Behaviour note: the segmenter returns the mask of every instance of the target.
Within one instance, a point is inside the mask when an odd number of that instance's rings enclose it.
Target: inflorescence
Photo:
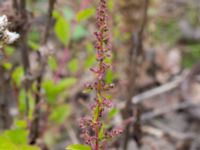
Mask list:
[[[91,146],[92,150],[100,150],[105,149],[106,143],[107,140],[112,138],[116,136],[122,132],[123,131],[119,129],[115,129],[110,131],[106,130],[106,129],[103,124],[103,116],[105,116],[106,112],[106,110],[110,109],[112,106],[112,102],[108,97],[107,93],[105,92],[107,91],[114,87],[114,85],[112,84],[107,84],[105,81],[105,76],[107,71],[111,68],[111,64],[107,63],[106,59],[111,59],[111,47],[109,35],[108,31],[107,18],[107,1],[105,0],[100,0],[98,9],[97,10],[97,32],[93,33],[96,37],[96,41],[95,45],[96,51],[96,56],[97,64],[96,66],[91,68],[90,70],[94,73],[95,77],[96,77],[94,82],[91,84],[87,84],[87,88],[94,90],[95,92],[94,104],[91,106],[92,114],[91,116],[82,118],[80,122],[80,126],[82,130],[82,138],[84,139],[85,143]]]

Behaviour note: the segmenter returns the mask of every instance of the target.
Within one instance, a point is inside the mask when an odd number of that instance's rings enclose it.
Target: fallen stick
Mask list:
[[[159,95],[170,91],[176,88],[184,81],[185,77],[185,75],[182,75],[176,78],[176,79],[172,81],[155,88],[149,90],[134,96],[131,101],[134,105],[135,104],[141,103],[147,100],[150,100],[150,98],[154,97]],[[121,109],[125,107],[125,102],[122,102],[117,105],[117,108]]]
[[[181,103],[174,104],[170,106],[164,108],[160,108],[156,109],[151,112],[143,114],[141,117],[141,122],[149,121],[150,120],[154,118],[170,112],[177,111],[175,110],[185,109],[189,107],[198,106],[200,106],[200,101],[197,101],[193,102],[186,102],[179,104]],[[131,123],[135,121],[135,117],[131,117],[125,120],[124,121],[122,124],[125,125]]]
[[[132,98],[132,103],[135,104],[140,103],[152,97],[162,94],[178,87],[180,83],[184,80],[184,77],[182,76],[180,76],[175,79],[175,80],[160,86],[149,90],[140,94],[137,95]]]
[[[186,102],[179,104],[181,103],[174,104],[170,106],[163,108],[154,109],[152,112],[148,113],[142,115],[141,118],[142,121],[146,121],[156,117],[160,116],[169,112],[171,112],[182,109],[186,109],[186,108],[194,106],[198,106],[200,105],[200,101],[196,101],[194,102]]]
[[[169,136],[176,139],[181,140],[186,140],[193,139],[199,136],[197,135],[199,134],[192,132],[181,132],[176,130],[169,127],[164,123],[162,123],[158,121],[154,121],[152,124],[157,128],[161,129],[159,130],[162,131],[165,136]]]

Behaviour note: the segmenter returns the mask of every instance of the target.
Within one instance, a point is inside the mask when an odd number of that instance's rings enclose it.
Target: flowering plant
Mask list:
[[[0,39],[2,40],[0,40],[2,44],[1,43],[1,47],[3,44],[11,44],[17,40],[20,36],[18,33],[14,32],[10,32],[8,29],[9,22],[8,21],[7,16],[3,15],[4,16],[0,16]]]
[[[90,70],[94,73],[95,77],[95,81],[91,84],[87,84],[87,88],[93,90],[95,93],[94,103],[89,107],[92,111],[92,112],[91,116],[85,117],[81,119],[80,124],[82,131],[81,137],[82,137],[84,141],[88,146],[76,144],[77,145],[71,145],[66,148],[69,150],[71,150],[79,148],[79,149],[88,150],[92,149],[93,150],[102,150],[106,149],[106,144],[108,140],[116,136],[122,132],[122,130],[120,129],[114,129],[110,131],[108,131],[104,124],[103,118],[106,114],[106,110],[107,110],[112,107],[112,102],[108,97],[107,91],[114,87],[114,85],[112,84],[107,84],[105,81],[106,72],[111,68],[111,64],[107,63],[107,59],[111,59],[111,47],[108,30],[107,19],[107,1],[105,0],[100,0],[98,9],[97,10],[97,32],[94,33],[96,38],[95,49],[96,47],[96,56],[97,64],[96,66],[91,68]]]
[[[106,144],[108,140],[116,136],[122,132],[122,130],[120,129],[116,129],[109,131],[106,128],[104,124],[103,118],[106,114],[106,110],[112,107],[112,102],[108,97],[107,91],[111,89],[115,85],[111,84],[107,84],[105,81],[105,76],[107,71],[111,68],[111,64],[107,63],[107,59],[110,59],[111,55],[111,47],[108,30],[107,19],[107,1],[105,0],[100,0],[98,9],[97,10],[97,27],[98,31],[94,33],[96,37],[96,41],[95,45],[96,51],[96,56],[97,64],[96,66],[91,68],[90,70],[94,73],[95,77],[95,81],[91,84],[87,84],[87,88],[94,90],[95,94],[94,102],[91,107],[92,112],[91,116],[82,118],[80,122],[80,126],[82,130],[82,134],[81,136],[87,145],[89,145],[92,149],[93,150],[100,150],[106,149]]]

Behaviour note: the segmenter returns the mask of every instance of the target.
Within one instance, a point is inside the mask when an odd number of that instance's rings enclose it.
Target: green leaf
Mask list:
[[[13,47],[9,46],[5,46],[5,51],[8,56],[12,55],[14,53],[15,49]]]
[[[57,69],[58,65],[55,58],[53,57],[49,57],[48,59],[48,63],[51,69],[54,71]]]
[[[7,130],[3,132],[0,136],[0,150],[41,150],[38,147],[34,146],[27,145],[28,133],[28,131],[24,129],[20,129],[16,128],[18,129]]]
[[[73,144],[75,145],[70,145],[65,149],[68,150],[91,150],[91,148],[89,146],[80,144]]]
[[[27,128],[27,122],[24,120],[16,120],[15,122],[15,126],[20,129]]]
[[[65,91],[66,89],[70,87],[76,83],[76,78],[67,78],[60,81],[60,82],[56,84],[51,80],[47,80],[43,82],[42,87],[44,88],[47,98],[47,99],[50,104],[54,104],[58,95]]]
[[[84,21],[88,19],[95,14],[95,9],[93,8],[87,8],[89,9],[84,9],[78,12],[76,16],[77,21],[79,22]]]
[[[35,51],[39,49],[40,45],[39,47],[40,39],[40,31],[39,33],[38,29],[34,28],[32,28],[28,35],[28,45],[31,49]]]
[[[112,83],[114,75],[113,74],[112,70],[108,70],[110,71],[107,71],[106,76],[106,83]]]
[[[99,132],[99,139],[102,140],[104,136],[105,132],[105,125],[103,124]]]
[[[28,43],[28,45],[32,50],[37,51],[39,48],[40,47],[39,44],[33,41],[29,40]]]
[[[77,25],[75,28],[74,32],[73,33],[73,39],[75,40],[79,40],[85,37],[87,33],[86,29],[82,26],[81,25]]]
[[[26,106],[26,102],[25,104],[26,98],[26,94],[24,89],[23,89],[21,90],[20,91],[18,96],[19,102],[19,111],[21,112],[25,112]]]
[[[40,42],[40,33],[37,28],[32,28],[28,35],[28,40],[33,42],[38,43]]]
[[[70,21],[74,18],[74,12],[71,8],[67,7],[65,8],[64,8],[63,12],[66,19]]]
[[[0,150],[19,150],[16,145],[9,141],[9,140],[2,136],[0,136]]]
[[[71,114],[71,109],[70,105],[65,105],[67,104],[60,106],[56,107],[58,108],[53,109],[53,111],[50,116],[50,120],[55,122],[56,123],[60,124],[64,123],[65,119]]]
[[[111,12],[113,10],[114,6],[114,0],[108,0],[108,8]]]
[[[56,35],[62,44],[66,46],[69,44],[70,40],[70,22],[63,17],[61,16],[59,17],[58,17],[54,28]]]
[[[74,73],[78,71],[78,60],[74,58],[75,59],[73,59],[68,63],[68,67],[71,72]]]
[[[54,103],[56,100],[56,98],[60,91],[56,91],[56,87],[55,83],[51,80],[46,80],[42,83],[42,87],[44,88],[45,93],[47,97],[47,101],[51,104],[55,104]]]
[[[3,66],[6,70],[10,70],[12,68],[12,64],[8,62],[4,62],[3,65]]]
[[[68,78],[61,80],[57,86],[57,89],[61,91],[71,87],[72,86],[76,83],[77,79],[72,77],[70,78]]]
[[[116,116],[119,111],[118,109],[114,108],[108,113],[108,118],[111,119],[115,116]]]
[[[20,148],[20,150],[40,150],[40,148],[35,146],[23,145],[21,145]]]
[[[99,110],[97,106],[95,109],[93,121],[96,122],[97,119],[99,114]]]
[[[32,94],[29,92],[25,92],[24,88],[23,90],[22,88],[19,92],[18,98],[19,102],[19,110],[21,113],[25,113],[26,107],[26,95],[29,100],[29,112],[31,118],[31,112],[32,114],[35,104],[35,99],[34,99]]]
[[[15,129],[11,130],[8,130],[4,132],[4,134],[5,138],[9,139],[12,143],[19,144],[25,144],[27,143],[27,139],[28,133],[26,130],[22,129]]]
[[[86,68],[90,68],[95,62],[96,60],[95,56],[92,55],[88,57],[84,63],[84,67]]]
[[[14,82],[15,82],[17,86],[20,86],[21,80],[23,76],[24,72],[22,67],[18,67],[13,71],[12,76],[12,78]]]
[[[95,53],[94,47],[92,43],[88,42],[86,45],[86,50],[88,54],[90,54],[94,55]]]

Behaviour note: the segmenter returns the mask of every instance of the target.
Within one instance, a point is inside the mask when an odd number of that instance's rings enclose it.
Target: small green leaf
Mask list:
[[[87,8],[89,9],[84,9],[80,11],[77,13],[76,18],[78,22],[87,20],[88,19],[95,14],[95,9],[93,8]]]
[[[91,148],[89,146],[80,144],[73,144],[75,145],[70,145],[65,149],[68,150],[91,150]]]
[[[73,73],[77,72],[78,70],[78,60],[74,58],[74,59],[71,60],[68,65],[69,70]]]
[[[5,46],[5,51],[8,56],[12,55],[14,53],[15,49],[13,47],[9,46]]]
[[[28,35],[28,40],[33,42],[38,43],[40,42],[40,33],[37,28],[32,28]]]
[[[97,106],[95,109],[93,121],[96,122],[97,119],[99,114],[99,110]]]
[[[63,17],[59,16],[61,17],[58,17],[54,28],[56,35],[60,41],[61,42],[66,46],[69,44],[70,38],[70,22]]]
[[[40,46],[39,47],[40,39],[40,31],[39,33],[38,29],[34,28],[32,28],[28,35],[28,45],[32,50],[37,51],[38,50]]]
[[[49,57],[48,59],[48,63],[51,69],[54,71],[57,69],[58,65],[55,58],[53,57]]]
[[[47,80],[43,82],[42,87],[44,88],[47,98],[47,99],[50,104],[54,104],[58,95],[65,91],[66,89],[70,87],[76,83],[76,78],[67,78],[60,81],[60,82],[56,84],[51,80]]]
[[[95,63],[96,59],[94,55],[90,55],[86,60],[84,63],[84,67],[87,68],[89,68]]]
[[[114,1],[113,0],[109,0],[108,3],[108,8],[110,11],[113,10],[114,6]]]
[[[74,13],[73,9],[72,9],[68,7],[64,8],[63,12],[66,19],[70,21],[74,18]]]
[[[24,120],[16,120],[15,122],[15,126],[20,129],[27,128],[27,122]]]
[[[18,108],[19,106],[19,111],[21,112],[25,112],[26,106],[26,102],[25,104],[26,98],[26,94],[24,89],[23,89],[19,91],[18,100],[19,98],[19,104]]]
[[[111,119],[115,116],[116,116],[119,111],[118,109],[114,108],[108,113],[108,118]]]
[[[20,86],[21,80],[23,76],[24,72],[22,67],[18,67],[13,71],[12,76],[12,80],[17,84],[15,85]]]
[[[12,64],[8,62],[4,62],[3,65],[3,66],[6,70],[10,70],[12,68]]]
[[[88,54],[95,54],[95,52],[93,44],[90,42],[89,41],[86,45],[86,50]]]
[[[73,33],[73,39],[75,40],[79,40],[85,37],[87,33],[86,29],[82,26],[81,25],[77,25],[75,28],[74,32]]]
[[[104,136],[105,130],[105,125],[102,125],[102,126],[99,132],[99,139],[102,140]]]
[[[40,47],[38,43],[37,45],[37,43],[30,40],[28,41],[28,45],[32,50],[37,51],[39,48]]]
[[[67,104],[60,106],[59,106],[56,108],[54,108],[52,114],[50,116],[50,120],[55,122],[56,123],[60,124],[64,123],[65,119],[71,114],[71,109],[70,105],[65,105]]]
[[[110,70],[109,70],[106,75],[106,83],[112,83],[113,79],[114,76],[112,71]]]
[[[61,80],[57,86],[57,88],[61,91],[71,87],[72,86],[76,83],[77,79],[72,77],[70,78],[68,78]]]

